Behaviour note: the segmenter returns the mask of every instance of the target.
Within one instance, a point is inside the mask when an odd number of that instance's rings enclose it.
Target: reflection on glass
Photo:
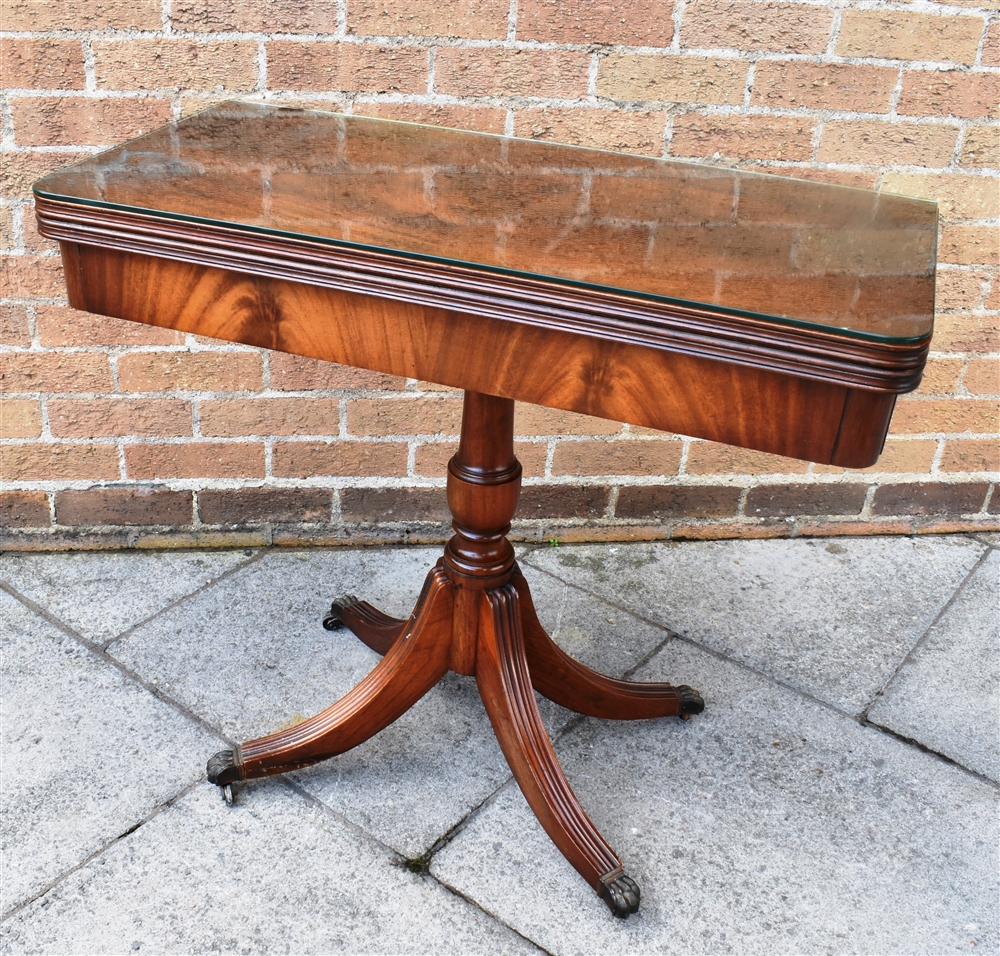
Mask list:
[[[936,207],[931,203],[869,191],[706,166],[366,118],[252,104],[228,103],[185,119],[38,181],[38,194],[71,202],[107,205],[369,247],[707,305],[891,339],[924,337],[932,327]]]

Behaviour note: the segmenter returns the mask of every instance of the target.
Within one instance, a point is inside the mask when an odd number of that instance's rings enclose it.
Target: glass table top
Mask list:
[[[887,342],[926,338],[932,328],[937,211],[934,203],[860,189],[683,162],[383,120],[233,101],[191,116],[39,180],[34,192],[52,200],[106,207],[346,246],[383,250],[412,257],[697,305]]]

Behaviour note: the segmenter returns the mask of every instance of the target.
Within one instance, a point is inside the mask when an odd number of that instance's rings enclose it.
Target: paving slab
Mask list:
[[[962,765],[1000,782],[1000,593],[1000,551],[991,551],[926,637],[910,655],[884,691],[869,710],[869,719],[951,758]]]
[[[347,631],[325,632],[319,623],[334,594],[352,591],[398,617],[409,612],[426,574],[440,556],[440,548],[419,549],[371,549],[272,553],[111,644],[109,652],[149,680],[154,681],[232,739],[247,739],[273,731],[319,711],[355,686],[378,663],[379,657]],[[509,773],[472,679],[450,675],[409,712],[370,741],[341,756],[294,775],[312,793],[409,858],[419,857],[508,778]],[[617,674],[636,664],[664,641],[665,633],[545,575],[532,572],[540,615],[585,662]],[[590,638],[595,617],[609,627],[608,618],[620,619],[617,637],[609,642]],[[555,733],[570,719],[569,713],[543,700],[541,711]]]
[[[251,558],[253,551],[221,551],[217,552],[94,553],[0,554],[0,577],[25,596],[44,607],[87,639],[102,644],[180,598]]]
[[[920,538],[879,538],[676,542],[543,548],[526,557],[526,563],[567,580],[716,651],[721,652],[857,715],[861,713],[924,633],[985,550],[985,545],[963,536],[928,536]]]
[[[0,591],[2,669],[2,800],[3,912],[8,912],[148,815],[156,807],[198,779],[204,770],[198,755],[220,741],[122,675],[120,671],[6,594]]]
[[[997,789],[971,774],[697,648],[672,645],[639,671],[642,679],[663,680],[681,668],[706,695],[706,712],[685,723],[672,719],[625,723],[586,720],[561,739],[556,749],[578,797],[643,890],[640,911],[624,921],[616,920],[551,844],[516,787],[510,785],[433,858],[430,871],[551,953],[914,953],[995,952],[998,945]]]
[[[227,809],[214,787],[205,783],[126,837],[0,927],[0,951],[19,954],[170,953],[535,953],[535,947],[426,876],[411,873],[394,854],[286,785],[246,787],[239,804]]]

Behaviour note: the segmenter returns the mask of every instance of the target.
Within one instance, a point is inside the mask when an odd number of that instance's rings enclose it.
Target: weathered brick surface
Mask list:
[[[429,0],[404,0],[390,4],[379,0],[352,0],[347,9],[346,27],[349,33],[361,35],[388,36],[428,36],[459,37],[473,39],[502,39],[506,37],[508,26],[508,7],[488,0],[453,0],[447,4]]]
[[[427,91],[428,55],[426,49],[323,42],[297,42],[275,41],[267,44],[268,79],[270,85],[295,90],[320,91],[341,91],[360,90],[373,93],[419,93]]]
[[[193,493],[188,491],[141,487],[59,491],[55,496],[56,524],[70,526],[106,525],[117,526],[123,525],[146,526],[154,525],[183,526],[191,525]]]
[[[172,120],[170,99],[144,96],[135,98],[106,97],[102,98],[68,96],[64,97],[31,96],[19,97],[11,100],[12,125],[17,142],[22,146],[54,146],[66,143],[87,147],[108,146],[130,139]]]
[[[48,402],[50,432],[57,437],[75,438],[127,436],[142,437],[179,437],[192,435],[192,415],[190,402],[176,399],[80,399],[61,400],[55,399]]]
[[[745,514],[755,517],[782,517],[800,515],[845,515],[854,516],[860,514],[867,494],[867,484],[823,484],[765,485],[750,489],[745,504]]]
[[[38,437],[41,433],[41,408],[39,400],[18,400],[5,397],[0,404],[0,438],[25,438]]]
[[[51,526],[51,516],[48,495],[43,492],[15,492],[0,492],[0,528],[12,529],[19,528],[34,528]]]
[[[689,56],[668,56],[645,54],[613,53],[601,59],[597,79],[597,95],[621,101],[655,101],[706,104],[737,104],[743,100],[748,66],[739,60],[727,59],[711,59]]]
[[[643,153],[718,162],[936,200],[941,216],[934,341],[921,389],[900,402],[879,463],[859,471],[792,460],[555,410],[518,405],[515,428],[525,479],[518,533],[582,540],[939,532],[973,528],[989,487],[991,513],[999,515],[1000,353],[1000,25],[997,0],[908,5],[882,0],[847,0],[839,5],[792,0],[464,0],[458,2],[274,0],[8,0],[3,9],[0,66],[5,93],[3,159],[0,168],[0,279],[0,368],[4,546],[21,534],[120,545],[166,539],[161,527],[177,528],[190,545],[252,540],[279,540],[383,540],[436,539],[448,533],[443,480],[458,437],[460,394],[437,385],[270,352],[239,351],[216,341],[69,309],[56,245],[38,235],[30,198],[31,182],[46,173],[231,95],[251,92],[302,106]],[[589,190],[589,215],[643,220],[646,211],[625,186],[610,192],[596,181]],[[801,268],[839,268],[838,249],[804,242],[796,253]],[[725,204],[689,210],[693,221],[730,213]],[[424,176],[414,172],[414,197],[423,203]]]
[[[963,483],[921,482],[914,484],[886,484],[876,489],[871,510],[873,515],[900,515],[969,514],[982,510],[989,484],[982,482]]]
[[[947,14],[913,13],[894,10],[846,9],[842,15],[836,50],[840,56],[947,62],[970,65],[974,62],[984,24],[982,17]]]
[[[794,53],[820,53],[826,48],[833,24],[834,10],[824,5],[775,3],[749,3],[738,0],[694,0],[687,4],[681,35],[682,45],[695,48],[735,48],[743,50]]]
[[[615,44],[649,47],[666,47],[671,44],[674,32],[674,0],[627,0],[523,0],[519,0],[517,12],[517,34],[519,39],[571,44]]]
[[[41,39],[0,39],[0,79],[4,87],[38,89],[83,90],[86,81],[82,43],[78,40],[64,40],[46,37]]]
[[[260,522],[296,523],[313,522],[330,522],[332,515],[332,491],[322,489],[288,489],[249,488],[237,490],[201,491],[198,495],[198,512],[203,524],[239,525]]]
[[[618,518],[664,520],[674,518],[726,518],[735,515],[742,491],[739,487],[717,486],[696,487],[695,486],[644,486],[624,487],[620,489],[615,513]]]

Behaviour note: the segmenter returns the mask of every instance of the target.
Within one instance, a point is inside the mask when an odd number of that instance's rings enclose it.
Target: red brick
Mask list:
[[[835,53],[842,56],[929,61],[948,61],[970,65],[974,62],[984,22],[982,17],[903,12],[899,11],[847,9],[843,11]]]
[[[762,60],[757,62],[750,104],[781,109],[816,109],[882,113],[887,112],[891,103],[892,94],[898,79],[898,70],[892,68],[829,63],[815,64],[798,61],[787,62]]]
[[[617,518],[632,519],[647,518],[661,520],[686,517],[706,518],[731,517],[735,515],[742,491],[739,487],[717,486],[633,486],[620,488],[615,514]]]
[[[273,447],[272,472],[277,477],[306,478],[320,476],[348,477],[371,476],[405,476],[407,469],[408,445],[397,442],[378,442],[336,441],[328,443],[298,442],[276,442]]]
[[[45,492],[35,492],[16,491],[0,493],[0,528],[8,529],[32,527],[47,527],[51,525],[51,517],[48,497]]]
[[[508,26],[508,6],[488,0],[452,0],[442,3],[431,0],[397,0],[391,4],[378,0],[351,0],[347,7],[347,33],[374,36],[436,36],[478,39],[502,39],[506,37]]]
[[[36,322],[40,343],[44,346],[100,346],[104,345],[137,346],[184,344],[184,334],[176,331],[77,310],[67,306],[39,305],[36,309]]]
[[[1000,264],[1000,227],[945,224],[942,228],[938,246],[938,262],[954,264],[976,264],[995,265]]]
[[[1000,166],[1000,126],[971,126],[966,129],[959,157],[959,165],[972,168],[983,167],[994,168]]]
[[[995,281],[985,303],[985,308],[989,310],[1000,310],[1000,282]]]
[[[204,490],[198,492],[198,509],[202,523],[212,525],[237,525],[260,522],[298,523],[309,522],[328,522],[332,520],[332,491],[328,489],[303,489],[251,488],[234,490]]]
[[[826,48],[832,27],[834,11],[830,7],[816,5],[773,3],[749,3],[736,0],[695,0],[686,4],[681,31],[681,47],[702,48],[736,48],[746,50],[797,53],[822,53]]]
[[[232,437],[247,435],[318,435],[337,434],[339,427],[339,401],[335,399],[280,398],[276,399],[248,399],[202,402],[198,408],[202,433],[207,436]]]
[[[123,391],[155,391],[178,390],[231,391],[259,390],[262,384],[261,373],[261,359],[258,353],[240,351],[236,352],[167,352],[131,353],[121,356],[118,361],[119,384]]]
[[[517,39],[572,44],[614,44],[649,47],[670,45],[673,37],[673,0],[559,0],[519,0],[517,11]]]
[[[957,387],[963,364],[963,360],[959,358],[930,358],[927,362],[917,394],[926,395],[952,395]]]
[[[611,488],[603,486],[533,485],[522,488],[515,518],[516,520],[562,518],[599,518],[604,516],[607,510]]]
[[[514,136],[568,143],[575,145],[657,155],[662,153],[665,122],[665,114],[657,111],[635,111],[561,108],[554,107],[519,110],[514,113]]]
[[[5,394],[32,392],[58,393],[65,392],[100,392],[110,390],[112,383],[107,355],[99,354],[51,352],[13,352],[4,354],[0,360],[0,383]]]
[[[387,93],[426,93],[428,79],[428,51],[418,47],[385,47],[372,45],[337,43],[272,41],[267,44],[268,86],[273,89],[332,91],[336,90]]]
[[[951,440],[946,443],[940,466],[943,472],[1000,472],[1000,442],[996,439]]]
[[[19,304],[0,304],[0,344],[24,347],[30,346],[31,342],[26,306]]]
[[[252,41],[217,41],[205,42],[187,39],[156,39],[93,41],[94,67],[98,89],[112,90],[205,88],[220,92],[253,90],[257,82],[257,43]]]
[[[269,355],[270,383],[272,389],[290,391],[329,389],[384,389],[399,390],[405,388],[406,380],[396,376],[272,351]]]
[[[264,444],[259,442],[220,443],[204,442],[190,442],[181,444],[146,444],[125,446],[126,470],[130,479],[208,478],[264,478]]]
[[[669,475],[676,474],[680,461],[683,444],[679,441],[644,441],[562,441],[556,445],[552,467],[552,475]]]
[[[503,108],[470,106],[458,104],[384,103],[385,102],[361,103],[356,102],[352,110],[353,114],[452,128],[500,134],[504,133],[507,111]]]
[[[937,309],[942,312],[950,310],[968,310],[977,307],[982,299],[986,284],[990,278],[989,274],[984,272],[972,272],[968,270],[938,271],[935,287],[935,298]],[[935,348],[939,348],[937,336],[940,331],[940,318],[935,322]]]
[[[48,404],[50,430],[54,436],[79,438],[125,436],[148,437],[180,437],[192,434],[191,407],[189,402],[173,399],[143,399],[137,400],[103,399],[99,400],[50,400]]]
[[[890,430],[896,434],[919,433],[956,433],[967,432],[993,434],[1000,431],[1000,402],[990,399],[968,399],[956,398],[943,400],[912,398],[905,398],[897,403]]]
[[[447,465],[458,449],[458,441],[450,442],[430,442],[419,445],[416,450],[415,459],[415,472],[420,475],[431,477],[445,477],[447,473]],[[522,466],[523,477],[539,477],[544,475],[547,452],[547,442],[514,442],[514,453]]]
[[[121,30],[158,30],[162,28],[161,11],[161,0],[74,0],[70,3],[63,0],[6,0],[3,12],[3,29],[10,31],[72,30],[82,31],[116,29]]]
[[[57,492],[55,498],[56,524],[81,527],[130,525],[139,526],[161,525],[174,526],[188,526],[192,524],[192,493],[188,491],[176,491],[139,487],[128,488],[89,489],[81,491],[65,490]]]
[[[169,11],[173,29],[192,32],[309,33],[334,33],[337,29],[337,4],[324,0],[283,0],[279,4],[269,0],[240,0],[236,3],[231,0],[173,0]]]
[[[808,462],[777,455],[711,442],[691,442],[685,469],[688,474],[779,474],[804,473],[809,467]]]
[[[938,202],[940,215],[944,219],[973,219],[994,218],[1000,216],[1000,180],[990,177],[946,173],[926,174],[888,173],[882,176],[880,185],[881,191],[934,200]],[[938,274],[938,287],[947,278],[954,278],[953,274]]]
[[[0,39],[0,77],[5,88],[40,89],[84,89],[86,80],[82,44],[80,40],[65,40],[49,38],[30,39],[26,38]]]
[[[380,436],[411,434],[458,434],[462,415],[462,402],[451,398],[416,398],[412,399],[390,400],[358,399],[348,403],[347,414],[347,426],[349,434]]]
[[[585,53],[555,50],[522,50],[518,49],[441,47],[437,50],[435,62],[435,92],[469,96],[514,95],[549,97],[577,97],[585,95],[587,90],[590,55]]]
[[[34,213],[33,203],[23,208],[22,213],[22,237],[25,250],[31,252],[58,252],[58,245],[56,241],[44,237],[39,233],[36,219]]]
[[[348,488],[340,493],[341,513],[344,521],[367,522],[436,522],[449,521],[451,516],[446,503],[445,488],[397,488],[369,489]]]
[[[1000,67],[1000,18],[990,23],[987,29],[981,60],[981,64],[986,67]]]
[[[5,397],[0,400],[0,437],[7,438],[25,438],[38,437],[41,433],[41,408],[39,400],[16,400]]]
[[[884,485],[876,489],[871,510],[873,515],[965,514],[978,512],[982,509],[989,483],[962,483],[922,482]]]
[[[15,141],[21,146],[71,145],[76,146],[111,146],[170,122],[172,113],[170,100],[150,97],[132,98],[19,97],[11,101]],[[62,167],[73,160],[67,155],[56,167]]]
[[[605,435],[616,434],[621,431],[621,423],[566,411],[525,403],[516,403],[515,408],[514,433],[519,436]]]
[[[867,484],[817,484],[765,485],[749,489],[745,507],[745,515],[753,517],[780,517],[804,515],[859,515],[867,493]]]
[[[918,116],[953,116],[967,118],[1000,118],[1000,75],[984,73],[963,73],[948,71],[905,71],[903,85],[897,109],[899,113]]]
[[[888,438],[876,464],[863,469],[846,469],[836,466],[815,464],[813,468],[815,474],[834,474],[849,473],[860,474],[883,473],[929,473],[939,443],[935,440],[894,439]]]
[[[0,447],[1,470],[7,481],[35,481],[114,480],[120,477],[117,448],[112,445],[32,443]]]
[[[1000,359],[976,359],[970,360],[963,379],[963,383],[966,389],[975,394],[1000,394]]]
[[[613,53],[600,59],[597,80],[597,95],[621,101],[655,101],[710,104],[739,104],[743,102],[748,66],[740,60],[694,57],[666,56],[654,54],[625,54]]]
[[[14,298],[37,297],[56,298],[66,294],[60,257],[24,254],[22,255],[4,255],[0,260],[0,285],[5,295]]]
[[[939,167],[948,165],[951,161],[958,135],[957,127],[938,125],[921,125],[910,123],[890,123],[875,121],[837,120],[824,124],[817,156],[818,162],[851,163]]]
[[[5,197],[13,199],[26,199],[30,197],[32,184],[41,177],[85,158],[90,153],[59,152],[55,153],[29,151],[4,153],[3,162],[0,166],[0,191]]]
[[[936,349],[940,351],[973,352],[993,352],[997,350],[996,344],[1000,335],[1000,316],[993,314],[979,314],[959,313],[954,315],[946,314],[936,316],[933,342]]]
[[[812,139],[817,124],[813,120],[802,117],[790,117],[722,115],[705,116],[689,112],[676,119],[669,149],[673,156],[709,157],[717,153],[736,158],[768,160],[801,161],[810,159],[812,154]]]
[[[0,208],[0,247],[4,252],[15,251],[24,247],[15,239],[15,216],[19,212],[12,207],[4,206]]]

